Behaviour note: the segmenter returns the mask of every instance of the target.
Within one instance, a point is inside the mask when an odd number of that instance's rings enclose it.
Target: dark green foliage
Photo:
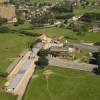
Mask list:
[[[48,59],[46,58],[48,54],[48,50],[41,49],[38,53],[39,58],[37,62],[36,63],[38,66],[43,67],[48,65]]]
[[[86,35],[84,33],[88,31],[88,26],[86,24],[82,24],[80,25],[79,26],[79,27],[77,31],[79,33],[76,35]]]
[[[59,13],[55,15],[55,18],[58,19],[69,19],[75,15],[72,13],[67,13],[63,14]]]
[[[99,75],[100,75],[100,51],[98,52],[93,53],[93,57],[95,58],[95,62],[98,66],[95,70],[94,72]]]
[[[14,26],[18,26],[19,25],[17,21],[16,23],[15,21]]]
[[[54,19],[52,14],[50,13],[45,13],[41,15],[42,16],[38,15],[34,16],[32,19],[31,24],[33,24],[33,26],[41,26],[41,25],[50,23],[51,25],[53,23],[53,19]]]
[[[15,0],[9,0],[9,3],[14,4],[15,2]]]
[[[100,52],[98,52],[97,59],[98,68],[97,71],[98,69],[98,74],[100,74]]]
[[[48,56],[48,50],[41,49],[38,53],[38,56],[42,57],[47,56]]]
[[[0,25],[7,23],[7,19],[5,18],[1,18],[0,16]]]
[[[72,31],[77,32],[77,35],[84,35],[84,33],[88,31],[89,27],[90,26],[86,23],[82,23],[78,22],[77,23],[73,22],[71,22],[69,26],[68,27],[68,28],[74,30]]]
[[[68,12],[72,12],[73,10],[72,5],[69,1],[65,1],[65,2],[58,4],[50,9],[52,10],[50,11],[58,13]]]
[[[0,32],[2,33],[6,33],[10,32],[10,29],[8,27],[4,26],[3,26],[1,27],[0,28]]]
[[[20,24],[24,24],[24,19],[22,18],[18,18],[18,19],[17,23]]]
[[[81,21],[90,22],[96,22],[100,21],[100,13],[85,13],[80,19]]]
[[[32,43],[28,43],[28,47],[32,49],[34,47],[32,46],[39,42],[42,42],[38,39],[34,40]]]
[[[42,56],[43,57],[39,57],[38,61],[36,63],[38,66],[43,67],[48,65],[48,59],[47,58]]]

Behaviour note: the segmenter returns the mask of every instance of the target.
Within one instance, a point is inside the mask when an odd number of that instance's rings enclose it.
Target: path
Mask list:
[[[90,45],[92,46],[88,45],[77,43],[68,42],[68,45],[71,45],[75,47],[79,48],[83,50],[87,50],[91,52],[98,52],[100,48],[99,46]]]
[[[60,67],[65,68],[77,69],[87,71],[94,71],[92,70],[98,66],[96,65],[88,64],[84,63],[80,63],[73,61],[64,60],[62,59],[49,57],[49,64],[52,65]]]

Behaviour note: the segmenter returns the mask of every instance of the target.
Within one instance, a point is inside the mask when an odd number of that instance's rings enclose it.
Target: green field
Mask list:
[[[33,37],[22,35],[15,33],[7,33],[9,34],[5,33],[0,33],[0,74],[4,73],[6,69],[7,69],[11,62],[12,64],[13,60],[15,60],[18,56],[24,49],[28,47],[28,43],[33,41]],[[3,88],[5,81],[6,83],[6,79],[2,77],[0,77],[0,100],[16,100],[16,96],[11,95],[13,94],[7,94],[9,93],[2,92],[2,86]]]
[[[60,36],[64,35],[66,37],[70,39],[84,40],[87,42],[95,42],[100,41],[100,33],[96,33],[88,32],[83,36],[78,36],[77,33],[73,32],[72,31],[67,29],[54,27],[50,28],[38,28],[32,29],[32,25],[21,25],[14,27],[16,26],[10,25],[9,24],[5,26],[8,26],[10,29],[17,30],[13,33],[0,33],[0,74],[2,74],[8,67],[19,55],[24,49],[28,47],[28,43],[32,43],[35,38],[34,37],[21,34],[19,30],[25,30],[33,33],[34,34],[44,33],[51,37],[56,36]],[[49,77],[50,87],[49,85],[50,91],[51,91],[53,96],[53,100],[61,100],[62,97],[62,100],[66,100],[66,98],[70,98],[67,100],[73,100],[72,95],[76,96],[74,100],[78,100],[82,97],[83,99],[80,100],[82,100],[99,100],[100,96],[98,94],[100,89],[98,88],[100,83],[99,77],[90,73],[78,71],[70,70],[64,70],[59,68],[53,67],[49,68],[54,71],[54,72],[62,75],[58,76],[54,74],[53,74]],[[25,100],[33,100],[30,98],[35,98],[35,100],[51,100],[51,94],[49,94],[49,92],[46,87],[47,84],[45,79],[42,73],[43,72],[42,70],[39,72],[36,73],[39,74],[39,77],[35,79],[32,79],[31,83],[29,85],[28,90],[26,93]],[[1,87],[3,87],[6,80],[5,78],[0,77],[0,96],[0,100],[15,100],[16,97],[10,94],[9,94],[2,92],[1,91],[2,91]],[[76,87],[74,87],[74,84],[76,84]],[[67,77],[62,77],[65,75]],[[66,78],[69,80],[65,80]],[[65,81],[63,82],[62,82],[63,80]],[[60,87],[61,84],[62,87]],[[72,91],[69,90],[72,89]],[[79,91],[76,90],[79,89]],[[89,83],[90,80],[90,85]],[[57,83],[57,88],[56,86]],[[94,81],[95,79],[95,83]],[[59,86],[59,90],[58,89]],[[42,91],[42,95],[41,93]],[[85,95],[84,93],[85,91]],[[40,98],[39,96],[40,94]],[[72,87],[74,88],[71,88]],[[94,90],[96,91],[93,91]],[[89,97],[86,97],[87,96]],[[93,98],[95,99],[92,99]]]
[[[8,93],[0,92],[0,100],[18,100],[16,99],[17,97],[18,96],[13,96],[13,95]]]
[[[21,52],[26,48],[28,47],[28,42],[32,42],[33,41],[33,37],[23,35],[17,34],[13,34],[15,33],[9,34],[11,33],[7,34],[6,33],[4,34],[0,34],[0,73],[3,73],[8,67],[12,61],[16,59]]]
[[[100,9],[99,11],[100,7],[99,8],[95,7],[88,7],[84,8],[80,6],[78,6],[74,8],[74,13],[77,17],[77,15],[81,15],[88,12],[95,12],[100,13]]]
[[[100,77],[95,75],[95,74],[87,72],[74,70],[70,69],[66,69],[55,67],[49,67],[42,70],[37,71],[35,75],[32,79],[28,87],[27,91],[25,95],[24,100],[56,100],[100,100]],[[44,74],[46,70],[49,70],[48,79]],[[50,75],[50,71],[52,72]]]
[[[84,40],[86,42],[96,42],[100,41],[100,32],[96,33],[97,32],[84,32],[84,35],[80,36],[77,35],[77,33],[67,29],[61,28],[54,27],[50,28],[38,28],[33,30],[33,32],[38,33],[44,33],[48,35],[49,36],[60,36],[64,35],[64,36],[69,38],[72,39],[76,39],[82,41],[80,40]]]
[[[84,35],[79,35],[81,36],[77,35],[77,32],[74,32],[68,29],[56,27],[46,28],[40,27],[42,28],[35,28],[31,25],[29,24],[25,24],[17,26],[9,25],[9,24],[5,26],[7,26],[11,29],[15,30],[19,32],[21,30],[27,31],[33,33],[34,34],[38,34],[43,33],[47,34],[47,35],[52,37],[53,36],[62,36],[62,35],[68,38],[73,40],[74,39],[81,41],[84,40],[82,41],[89,42],[100,42],[100,32],[84,32]]]

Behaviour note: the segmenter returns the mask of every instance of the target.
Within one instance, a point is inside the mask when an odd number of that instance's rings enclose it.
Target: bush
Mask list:
[[[48,65],[48,59],[47,58],[42,56],[43,57],[39,57],[38,61],[36,63],[37,66],[43,67]]]
[[[18,19],[17,23],[20,24],[24,24],[24,22],[25,20],[21,18],[18,18]]]
[[[48,56],[48,50],[41,49],[38,53],[38,56],[43,57]]]
[[[98,66],[97,71],[98,69],[98,73],[100,76],[100,53],[99,51],[97,58],[97,62]]]
[[[18,26],[19,25],[17,21],[16,23],[15,21],[14,26]]]
[[[0,27],[0,32],[2,33],[6,33],[10,32],[10,29],[8,27],[4,26],[2,27]]]
[[[5,18],[1,18],[0,16],[0,25],[7,23],[7,19]]]

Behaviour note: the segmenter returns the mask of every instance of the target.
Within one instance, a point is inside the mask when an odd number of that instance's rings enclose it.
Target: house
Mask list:
[[[48,37],[45,33],[42,33],[39,37],[39,38],[42,42],[47,43],[51,42],[52,39]]]
[[[51,37],[53,38],[48,37],[44,34],[41,34],[39,38],[42,42],[43,46],[43,49],[49,49],[51,47],[63,47],[63,43],[60,42],[60,41],[63,37],[64,36],[56,37]]]
[[[50,47],[49,56],[56,57],[72,57],[77,54],[80,53],[80,49],[78,48],[72,47],[74,46],[70,46],[66,45],[68,46],[52,46]]]
[[[16,22],[17,21],[16,16],[16,9],[14,5],[2,5],[4,4],[0,5],[0,17],[5,18],[7,19],[9,23]]]

